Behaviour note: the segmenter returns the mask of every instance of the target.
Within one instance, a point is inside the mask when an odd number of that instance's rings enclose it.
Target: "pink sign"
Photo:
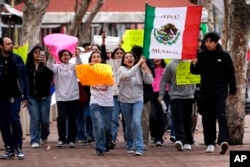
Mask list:
[[[164,68],[156,68],[155,71],[155,76],[154,80],[152,84],[153,90],[155,92],[159,92],[160,88],[160,81],[162,77],[164,70]],[[167,88],[166,89],[167,91]]]
[[[64,34],[57,33],[55,34],[50,34],[44,37],[43,39],[45,44],[48,48],[55,59],[57,63],[60,63],[58,55],[58,52],[63,49],[65,49],[69,51],[73,54],[74,54],[75,50],[76,47],[78,42],[78,38],[76,37]]]

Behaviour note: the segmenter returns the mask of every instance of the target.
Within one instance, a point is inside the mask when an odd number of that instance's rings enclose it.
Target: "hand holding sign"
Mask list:
[[[74,54],[76,46],[77,46],[78,38],[73,36],[71,36],[64,34],[57,33],[55,34],[50,34],[44,37],[43,39],[45,44],[48,48],[50,51],[50,52],[55,59],[58,64],[60,62],[58,56],[58,52],[63,49],[65,49],[69,51],[73,54]]]

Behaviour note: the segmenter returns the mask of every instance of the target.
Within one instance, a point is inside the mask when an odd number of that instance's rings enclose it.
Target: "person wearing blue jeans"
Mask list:
[[[97,83],[99,84],[94,84],[90,86],[90,112],[92,120],[94,136],[96,143],[95,149],[98,156],[102,156],[107,152],[110,150],[112,142],[111,125],[112,115],[114,103],[113,100],[113,90],[112,85],[108,84],[103,84]],[[92,52],[89,58],[89,62],[92,65],[96,63],[104,63],[104,59],[102,57],[100,52],[94,52],[96,51]]]
[[[40,147],[40,144],[46,144],[48,136],[50,133],[49,127],[50,123],[49,120],[50,114],[51,92],[51,85],[53,82],[53,72],[46,67],[48,57],[46,55],[44,49],[37,45],[38,46],[34,46],[28,54],[26,66],[28,75],[29,85],[30,97],[29,102],[27,106],[30,117],[30,130],[31,144],[32,148],[36,148]]]
[[[113,96],[114,104],[112,116],[111,128],[112,134],[112,140],[115,145],[118,131],[120,125],[119,120],[121,109],[120,108],[120,103],[118,99],[118,96]]]
[[[19,116],[21,105],[24,107],[28,104],[29,92],[28,86],[29,88],[27,73],[24,63],[21,57],[13,53],[13,44],[11,39],[7,37],[1,37],[0,40],[0,101],[0,129],[2,137],[4,143],[5,151],[0,157],[2,159],[9,159],[15,157],[14,150],[19,160],[25,159],[25,155],[22,150],[22,129]]]
[[[139,61],[137,61],[136,55],[131,52],[127,52],[122,58],[121,65],[118,70],[119,78],[119,87],[120,85],[119,97],[120,105],[123,116],[125,123],[125,141],[127,145],[127,153],[131,154],[132,153],[140,157],[143,153],[144,146],[143,141],[143,137],[141,121],[143,109],[143,83],[152,84],[153,80],[153,77],[149,68],[147,67],[145,58],[142,55]]]
[[[50,134],[49,126],[50,124],[49,120],[50,114],[50,110],[51,96],[48,96],[41,99],[30,98],[29,101],[28,106],[27,106],[30,117],[30,134],[32,147],[35,148],[39,147],[40,144],[46,144],[47,142],[48,135]],[[41,138],[41,142],[40,140]]]
[[[84,114],[85,108],[85,104],[83,102],[79,102],[77,116],[77,140],[82,144],[86,144],[86,138],[87,140],[86,134],[85,121]]]
[[[104,152],[102,151],[108,152],[109,150],[109,144],[110,144],[112,140],[111,129],[111,123],[112,113],[113,107],[107,106],[100,106],[96,104],[91,104],[90,107],[90,112],[92,120],[93,125],[94,135],[96,142],[96,146],[97,154],[100,154]]]
[[[134,150],[135,150],[142,153],[144,148],[142,130],[141,121],[141,117],[143,109],[143,101],[137,101],[134,103],[125,103],[121,102],[121,109],[126,126],[125,131],[125,138],[128,152]],[[134,147],[135,145],[135,149]]]

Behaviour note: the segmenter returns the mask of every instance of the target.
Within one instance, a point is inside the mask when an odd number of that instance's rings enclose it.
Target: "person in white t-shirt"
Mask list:
[[[100,84],[99,85],[95,85],[90,87],[90,94],[91,92],[90,101],[90,112],[92,120],[93,127],[94,137],[96,140],[96,145],[95,147],[97,155],[102,156],[107,152],[109,151],[112,143],[111,124],[112,118],[113,104],[114,106],[113,97],[113,89],[112,85]],[[103,63],[103,60],[100,52],[92,52],[89,59],[89,63],[94,65],[96,63]]]

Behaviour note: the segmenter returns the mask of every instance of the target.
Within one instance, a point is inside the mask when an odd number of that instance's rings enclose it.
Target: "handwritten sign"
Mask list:
[[[139,29],[135,30],[126,30],[123,36],[123,42],[121,47],[126,51],[126,52],[131,51],[132,47],[136,45],[139,46],[143,46],[143,44],[144,30],[142,29],[137,30]]]
[[[190,73],[190,63],[192,62],[182,62],[178,64],[177,68],[176,77],[176,81],[177,85],[192,84],[196,84],[200,83],[200,76],[198,75],[194,75]]]
[[[106,36],[105,43],[106,49],[110,51],[112,51],[118,47],[120,43],[120,37]],[[102,43],[102,36],[98,35],[94,35],[94,40],[93,40],[95,44],[101,45]]]
[[[102,84],[113,85],[114,83],[113,75],[111,66],[110,65],[98,63],[93,65],[87,64],[76,65],[76,70],[77,76],[80,81],[82,85],[86,85],[90,86]]]
[[[22,60],[23,58],[24,63],[26,63],[28,52],[29,44],[27,43],[22,46],[17,47],[19,48],[14,48],[13,50],[13,54],[14,53],[18,55],[21,56]]]
[[[63,49],[65,49],[69,51],[73,54],[74,54],[76,46],[77,46],[78,38],[73,36],[68,35],[64,34],[56,33],[54,34],[50,34],[44,37],[43,39],[46,46],[47,46],[51,53],[54,58],[55,58],[56,62],[56,63],[60,63],[59,56],[58,57],[58,52]]]

